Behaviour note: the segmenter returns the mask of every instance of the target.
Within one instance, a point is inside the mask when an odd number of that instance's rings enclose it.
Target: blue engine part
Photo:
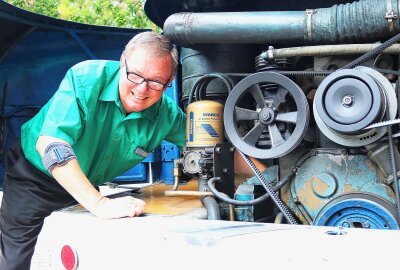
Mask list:
[[[396,209],[393,204],[373,195],[362,193],[351,193],[353,194],[348,194],[338,197],[327,204],[319,213],[314,221],[314,225],[327,226],[338,226],[348,228],[386,229],[400,229],[396,219]]]
[[[270,219],[273,213],[273,209],[271,206],[271,199],[268,199],[263,202],[259,204],[250,206],[235,206],[234,210],[236,220],[241,221],[251,222],[256,221],[264,221]],[[265,189],[257,178],[254,176],[245,181],[245,182],[238,186],[235,193],[234,198],[239,201],[248,201],[253,200],[265,194]],[[278,166],[271,166],[262,173],[267,182],[272,184],[274,182],[278,179],[278,172],[279,174]]]
[[[282,190],[281,197],[295,214],[303,223],[319,225],[384,229],[398,229],[398,218],[395,203],[395,195],[387,178],[383,176],[375,163],[365,154],[348,154],[339,150],[330,150],[325,149],[312,151],[303,159],[298,168],[297,174],[291,182],[289,187]]]

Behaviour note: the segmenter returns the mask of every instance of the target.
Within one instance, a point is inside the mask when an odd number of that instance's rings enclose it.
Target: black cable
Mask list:
[[[264,201],[270,197],[268,193],[266,193],[260,197],[259,198],[247,201],[241,201],[233,199],[230,198],[226,196],[226,194],[220,192],[215,188],[214,183],[217,181],[221,181],[221,177],[213,177],[215,178],[210,178],[207,184],[210,190],[214,195],[216,197],[220,200],[229,204],[231,204],[237,206],[249,206],[256,205]],[[276,192],[280,190],[285,184],[289,182],[296,172],[292,171],[293,172],[286,176],[274,186],[273,187],[274,192]]]
[[[226,75],[221,73],[211,73],[202,77],[202,79],[197,88],[195,92],[196,96],[196,101],[199,101],[204,99],[206,95],[206,89],[209,83],[215,79],[219,79],[224,83],[227,88],[229,94],[231,91],[234,85],[232,79]]]
[[[192,103],[193,99],[193,98],[197,101],[203,100],[205,98],[206,94],[206,89],[208,85],[211,81],[215,79],[219,79],[224,83],[228,90],[228,95],[234,86],[233,80],[229,77],[229,76],[222,73],[210,73],[204,75],[198,79],[192,87],[191,90],[189,94],[188,104]]]

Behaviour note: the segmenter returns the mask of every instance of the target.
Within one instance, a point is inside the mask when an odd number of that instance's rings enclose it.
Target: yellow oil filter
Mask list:
[[[190,147],[211,146],[219,143],[223,143],[224,139],[223,130],[223,114],[224,106],[218,102],[206,100],[204,101],[200,101],[189,104],[186,111],[187,112],[186,131],[186,146]]]

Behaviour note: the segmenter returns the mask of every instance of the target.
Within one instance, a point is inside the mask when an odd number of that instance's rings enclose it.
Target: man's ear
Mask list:
[[[167,86],[174,80],[175,76],[175,75],[171,77],[167,84]]]

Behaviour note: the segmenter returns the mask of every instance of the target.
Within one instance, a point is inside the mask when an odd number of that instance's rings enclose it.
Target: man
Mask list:
[[[163,93],[174,77],[178,61],[177,52],[167,38],[157,33],[146,32],[137,35],[128,43],[118,62],[99,60],[86,61],[78,64],[69,70],[52,99],[43,107],[39,113],[22,127],[20,141],[10,148],[6,163],[7,169],[4,181],[0,221],[0,242],[1,246],[0,269],[29,269],[36,242],[44,220],[53,211],[78,202],[96,216],[104,219],[139,216],[144,210],[144,202],[129,196],[111,199],[102,196],[95,187],[116,177],[143,160],[164,139],[181,146],[185,143],[185,113]]]

